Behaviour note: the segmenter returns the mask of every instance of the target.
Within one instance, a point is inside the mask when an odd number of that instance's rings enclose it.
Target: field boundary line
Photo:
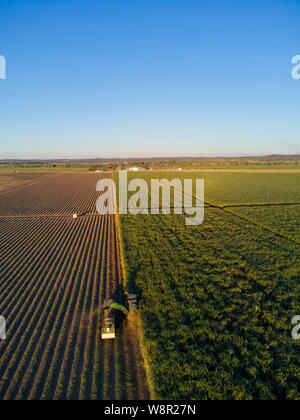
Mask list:
[[[140,349],[146,376],[146,386],[150,395],[151,400],[155,398],[154,389],[152,385],[152,376],[150,364],[149,365],[147,352],[143,344],[144,340],[144,331],[139,310],[137,313],[137,330]],[[123,239],[121,231],[120,222],[120,218],[118,201],[117,198],[115,203],[117,211],[115,216],[116,230],[117,234],[117,238],[119,249],[119,256],[121,265],[121,269],[123,281],[123,286],[128,293],[133,291],[128,291],[127,286],[128,283],[127,278],[128,273],[127,272],[125,261],[125,255],[123,247]],[[112,172],[112,180],[114,180],[113,174]]]
[[[210,208],[218,209],[226,213],[236,217],[242,220],[252,224],[272,234],[281,238],[289,241],[295,244],[300,245],[300,242],[291,238],[291,237],[287,236],[280,232],[274,230],[253,220],[249,219],[246,217],[238,214],[232,211],[228,210],[228,207],[224,207],[212,204],[213,203],[205,202],[205,204],[208,204]],[[242,207],[246,207],[248,206],[244,206]]]
[[[72,218],[73,214],[69,214],[65,213],[63,214],[39,214],[33,215],[35,214],[21,215],[9,215],[5,216],[0,215],[0,220],[3,219],[11,219],[40,218]],[[87,213],[89,214],[78,215],[78,218],[89,217],[93,217],[102,216],[97,213]]]
[[[287,236],[268,227],[260,224],[254,221],[243,216],[237,214],[226,209],[229,207],[217,205],[207,201],[204,198],[203,205],[203,206],[207,205],[210,208],[218,209],[226,213],[236,217],[242,220],[252,224],[272,234],[281,238],[289,241],[297,245],[300,245],[300,241],[295,240],[288,236]],[[197,198],[194,193],[190,194],[188,195],[190,195],[197,200]],[[171,188],[179,190],[178,188],[174,187]],[[294,203],[294,205],[299,205],[299,203]],[[151,179],[156,179],[154,178],[150,176]]]
[[[293,203],[261,203],[237,204],[228,204],[220,206],[222,209],[231,208],[238,208],[257,207],[263,207],[282,206],[295,206],[300,205],[300,203],[296,202],[291,202]]]
[[[227,210],[223,208],[222,210],[227,213],[237,217],[242,220],[252,224],[267,231],[272,234],[281,238],[289,241],[295,244],[300,245],[300,241],[295,240],[288,236],[287,236],[280,232],[273,230],[273,229],[259,223],[247,218],[247,217],[240,215],[231,211]]]
[[[40,183],[53,179],[57,177],[62,174],[57,174],[50,177],[45,178],[47,179],[40,179],[36,181],[25,184],[21,186],[4,191],[2,191],[1,190],[0,195],[2,195],[14,192]]]
[[[238,214],[232,211],[228,210],[228,207],[224,207],[212,204],[213,203],[205,202],[205,204],[208,204],[210,208],[218,209],[226,213],[236,217],[242,220],[252,224],[272,234],[281,238],[289,241],[295,244],[300,245],[300,242],[288,236],[287,236],[280,232],[274,230],[253,220],[249,219],[246,217]],[[246,207],[248,206],[244,206],[242,207]]]

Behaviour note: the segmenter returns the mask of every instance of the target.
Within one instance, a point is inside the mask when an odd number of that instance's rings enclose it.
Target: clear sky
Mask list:
[[[300,153],[300,80],[292,80],[291,73],[293,56],[300,53],[300,0],[27,0],[0,0],[0,55],[5,55],[7,62],[7,80],[0,80],[0,158],[69,158],[235,155],[281,153]]]

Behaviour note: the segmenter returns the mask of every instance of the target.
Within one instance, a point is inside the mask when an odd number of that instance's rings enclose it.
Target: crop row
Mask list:
[[[41,182],[32,185],[28,188],[24,188],[9,192],[1,197],[0,208],[0,215],[4,216],[15,215],[50,215],[75,214],[96,213],[96,201],[99,195],[96,191],[97,181],[104,175],[86,174],[63,174],[41,180]]]
[[[103,299],[111,297],[121,302],[124,297],[123,288],[123,277],[117,228],[115,216],[99,216],[96,212],[95,203],[100,194],[95,190],[99,175],[89,174],[65,174],[43,179],[24,188],[8,192],[2,197],[0,207],[0,249],[0,313],[6,317],[8,330],[6,340],[0,342],[0,399],[99,399],[103,398],[136,399],[147,395],[143,368],[141,364],[137,367],[139,355],[138,339],[133,344],[121,319],[119,320],[117,340],[103,343],[100,336],[101,310]],[[83,216],[74,221],[70,216],[75,213]]]
[[[9,221],[0,218],[1,233],[5,239],[1,241],[0,257],[1,265],[0,312],[6,317],[8,328],[7,340],[0,343],[0,399],[90,399],[128,397],[127,387],[129,368],[125,361],[126,341],[121,335],[116,342],[103,343],[100,339],[101,305],[105,298],[122,294],[122,278],[121,267],[118,262],[119,254],[114,216],[81,218],[76,221],[64,218],[36,219],[13,219]]]

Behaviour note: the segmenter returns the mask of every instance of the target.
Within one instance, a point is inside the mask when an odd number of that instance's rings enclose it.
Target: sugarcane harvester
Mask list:
[[[102,324],[101,331],[101,335],[102,339],[112,339],[116,338],[115,315],[115,311],[117,310],[121,311],[127,318],[129,311],[137,310],[137,299],[136,295],[127,295],[127,299],[129,310],[124,306],[116,302],[112,299],[106,299],[103,304]]]

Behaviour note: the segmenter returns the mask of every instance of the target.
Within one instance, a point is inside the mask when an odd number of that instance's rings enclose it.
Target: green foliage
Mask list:
[[[149,359],[154,390],[157,398],[176,399],[300,399],[300,343],[291,339],[291,318],[300,312],[300,284],[299,245],[252,223],[250,219],[244,220],[221,209],[207,208],[204,225],[197,227],[185,227],[184,216],[121,216],[120,222],[128,280],[140,295],[139,305],[144,333],[144,345]],[[260,178],[266,190],[266,201],[291,198],[298,179],[278,179],[277,190],[265,178]],[[207,194],[219,200],[229,197],[229,181],[209,176],[209,180],[217,183],[207,187]],[[240,174],[230,174],[234,202],[240,194],[242,203],[248,197],[241,183]],[[251,174],[248,191],[251,200],[263,199],[261,186],[256,189],[260,179],[254,181]],[[264,215],[265,223],[272,223],[268,217]],[[282,188],[286,181],[288,188]]]
[[[261,224],[283,235],[300,244],[300,203],[299,205],[287,206],[276,205],[259,207],[243,207],[230,209],[230,211],[257,223]]]
[[[238,204],[263,204],[270,203],[274,204],[279,203],[300,203],[300,173],[232,173],[218,172],[214,173],[213,172],[153,172],[143,175],[146,180],[150,181],[151,178],[157,178],[161,179],[165,178],[172,179],[177,178],[182,179],[205,179],[205,198],[207,202],[217,205],[222,206]],[[131,176],[136,176],[136,174],[129,174],[129,180]]]
[[[127,316],[129,312],[128,311],[125,307],[121,305],[116,303],[116,302],[113,303],[109,306],[113,309],[118,310],[122,312]]]

